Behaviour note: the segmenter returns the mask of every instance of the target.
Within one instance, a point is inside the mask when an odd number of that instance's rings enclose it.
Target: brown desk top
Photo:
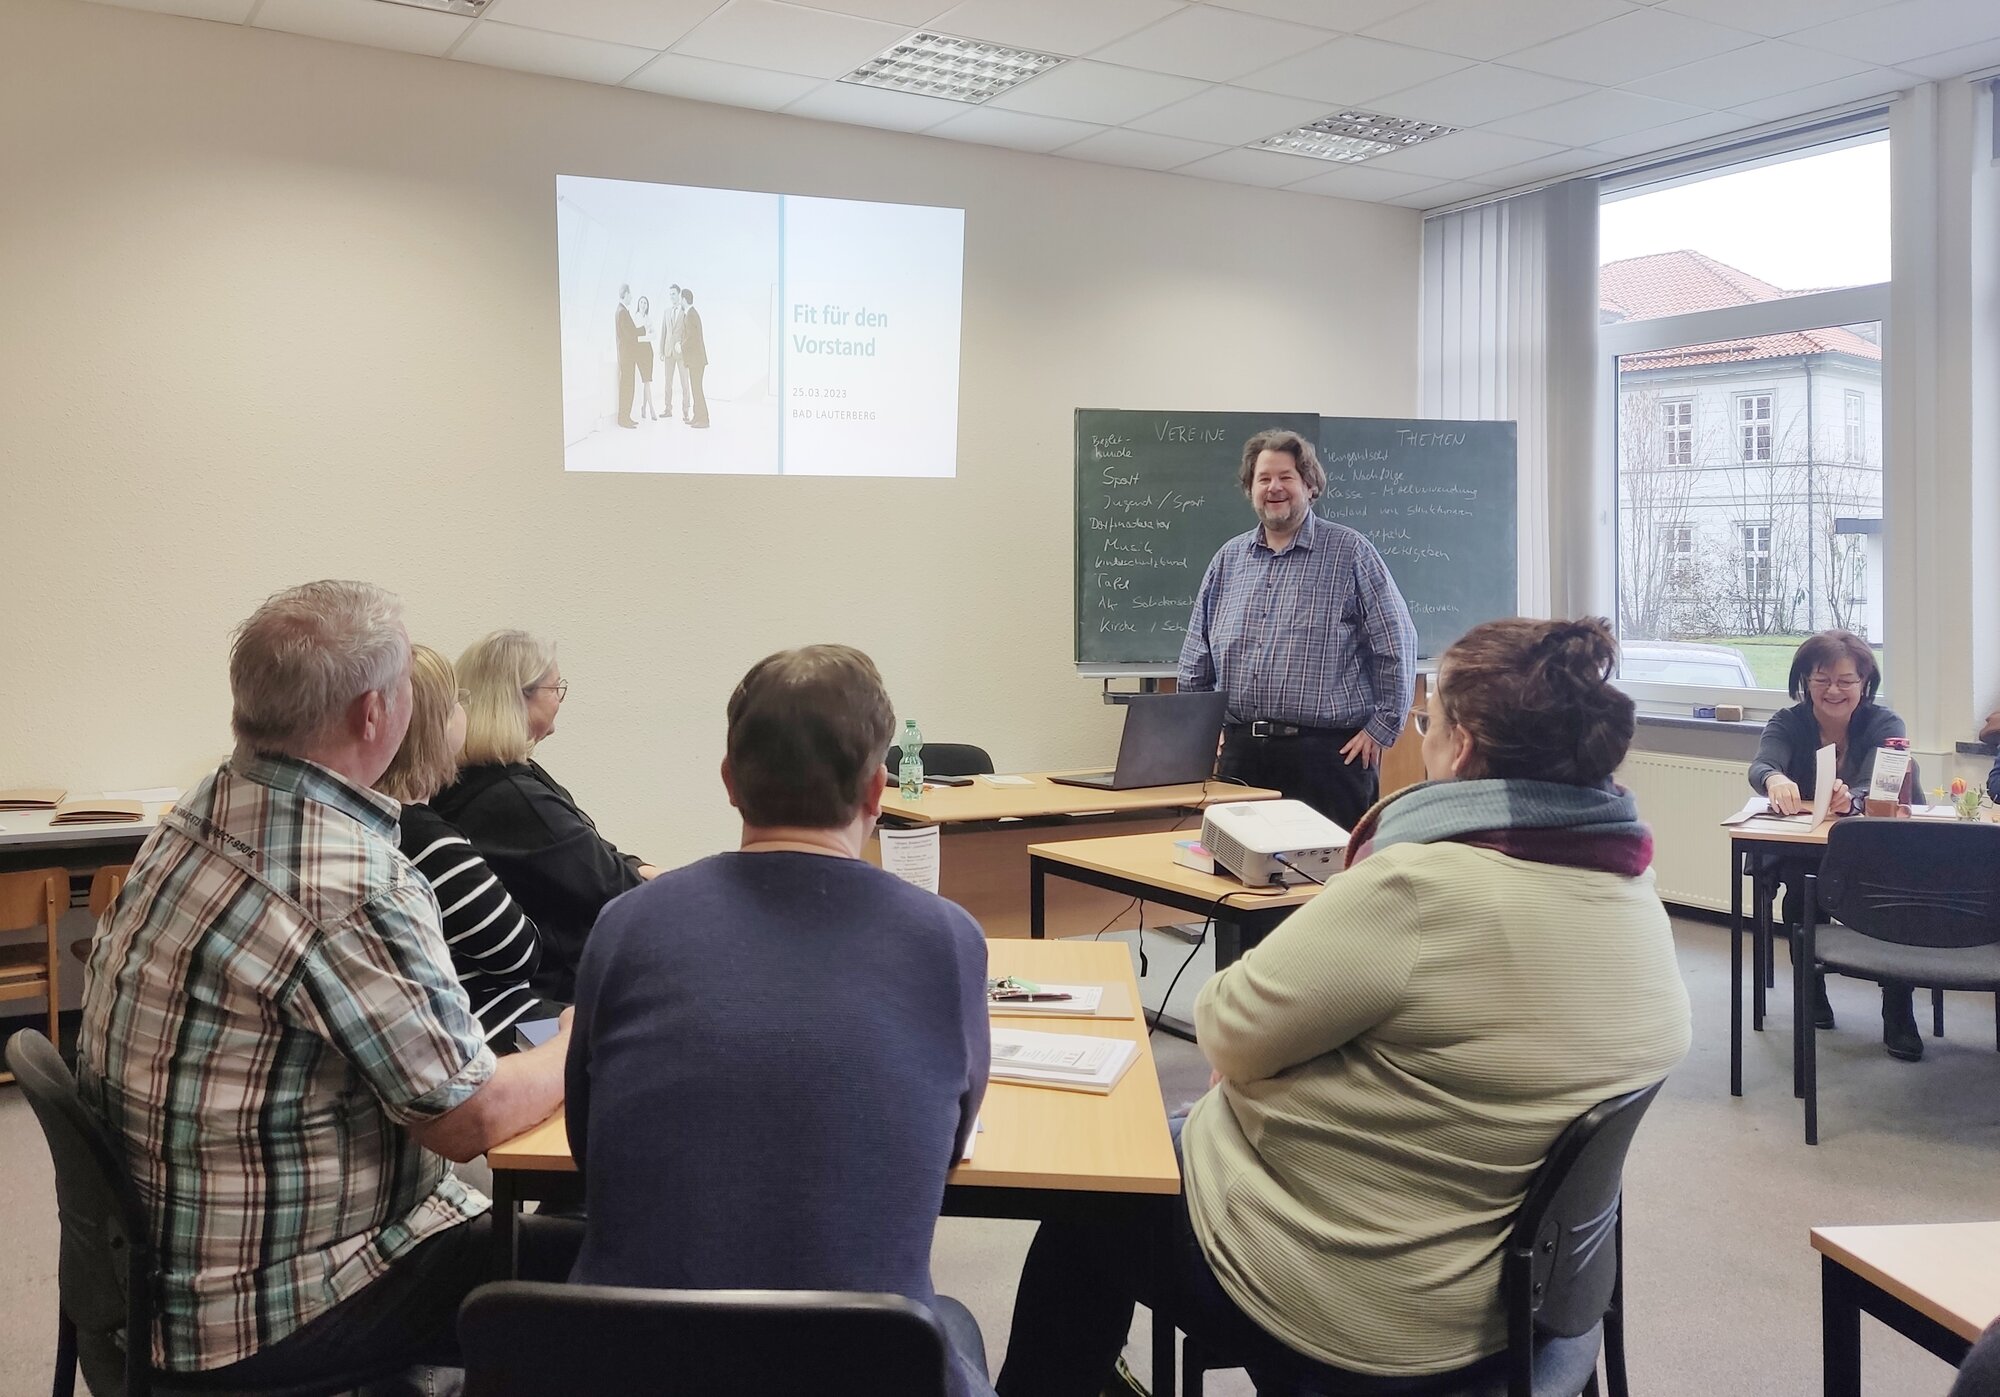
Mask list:
[[[1228,907],[1296,907],[1310,902],[1322,889],[1309,883],[1276,890],[1251,890],[1231,876],[1203,874],[1173,861],[1173,844],[1199,832],[1166,832],[1055,841],[1029,845],[1029,853],[1052,861],[1141,881],[1155,887],[1208,900],[1223,899]]]
[[[2000,1221],[1960,1223],[1812,1228],[1810,1236],[1813,1248],[1967,1340],[1975,1340],[2000,1314],[2000,1225]]]
[[[973,1159],[952,1171],[950,1183],[975,1186],[1154,1194],[1178,1193],[1179,1177],[1144,1016],[1132,1019],[1066,1019],[1038,1024],[1047,1031],[1134,1039],[1141,1045],[1137,1059],[1111,1093],[1103,1096],[996,1082],[990,1085],[980,1114],[984,1129],[975,1142]],[[990,972],[1058,983],[1123,983],[1135,1004],[1139,999],[1127,947],[1121,943],[998,940],[989,942]],[[558,1114],[486,1153],[494,1170],[573,1171],[563,1113]],[[1015,1017],[1009,1023],[1025,1027],[1026,1019]]]
[[[1828,831],[1847,816],[1831,816],[1817,825],[1807,828],[1773,826],[1765,823],[1764,817],[1754,817],[1743,824],[1726,827],[1732,837],[1760,843],[1823,846],[1827,843]],[[1956,822],[1956,816],[1912,816],[1919,824],[1950,824]],[[1993,819],[1992,814],[1982,818]]]
[[[904,801],[894,789],[884,795],[883,817],[918,825],[941,825],[1065,815],[1195,808],[1230,800],[1278,799],[1280,792],[1221,781],[1111,791],[1056,783],[1045,773],[1027,774],[1028,786],[994,786],[975,776],[972,785],[959,787],[927,786],[917,801]]]

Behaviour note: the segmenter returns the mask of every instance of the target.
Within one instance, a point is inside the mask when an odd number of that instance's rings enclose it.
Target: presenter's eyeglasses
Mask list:
[[[1814,675],[1808,681],[1810,688],[1824,692],[1830,690],[1849,692],[1859,688],[1862,683],[1860,677],[1852,675],[1837,677]]]
[[[530,694],[538,692],[551,691],[557,694],[559,701],[565,699],[569,688],[568,681],[563,681],[556,684],[530,686],[523,691]]]

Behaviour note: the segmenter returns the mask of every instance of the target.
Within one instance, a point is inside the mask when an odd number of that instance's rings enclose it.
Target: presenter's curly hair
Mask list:
[[[1245,443],[1239,470],[1239,486],[1247,496],[1251,490],[1259,455],[1268,450],[1292,455],[1297,471],[1311,498],[1316,499],[1326,490],[1327,478],[1313,444],[1298,433],[1282,429],[1267,429],[1254,435]]]
[[[1443,654],[1437,678],[1439,700],[1448,721],[1468,734],[1473,756],[1463,776],[1539,780],[1593,787],[1605,785],[1623,760],[1635,731],[1634,701],[1610,682],[1618,663],[1618,646],[1607,621],[1599,617],[1562,621],[1511,618],[1477,625]]]
[[[894,732],[894,711],[876,666],[865,653],[845,645],[814,645],[770,655],[749,670],[728,700],[726,752],[735,802],[746,823],[754,826],[832,829],[847,825],[870,794],[869,785],[884,772],[884,758]]]

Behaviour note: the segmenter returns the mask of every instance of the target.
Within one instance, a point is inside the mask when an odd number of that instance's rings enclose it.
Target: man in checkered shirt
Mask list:
[[[1224,691],[1228,697],[1220,773],[1251,785],[1278,789],[1350,829],[1377,797],[1380,757],[1401,732],[1412,698],[1417,639],[1408,608],[1375,547],[1358,532],[1313,514],[1312,503],[1326,488],[1326,476],[1311,442],[1291,431],[1258,432],[1244,447],[1238,478],[1258,517],[1259,526],[1225,543],[1206,570],[1179,659],[1178,684],[1184,691]]]
[[[456,1178],[447,1160],[466,1161],[549,1115],[561,1103],[569,1021],[544,1047],[496,1061],[453,974],[432,890],[397,848],[399,804],[371,789],[401,744],[411,713],[410,646],[396,598],[366,583],[316,582],[271,596],[237,632],[230,662],[236,754],[173,807],[145,845],[90,951],[78,1052],[79,1089],[119,1142],[152,1226],[158,1269],[158,1331],[145,1337],[161,1367],[259,1387],[454,1360],[457,1305],[491,1270],[488,1200]],[[86,1378],[94,1391],[118,1390],[116,1334],[80,1335]]]

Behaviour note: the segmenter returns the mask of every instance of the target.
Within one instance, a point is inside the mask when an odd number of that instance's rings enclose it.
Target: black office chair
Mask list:
[[[1469,1372],[1414,1378],[1356,1378],[1301,1359],[1295,1371],[1278,1376],[1304,1397],[1597,1397],[1600,1347],[1610,1397],[1627,1397],[1622,1311],[1622,1167],[1634,1133],[1662,1082],[1596,1105],[1563,1130],[1533,1177],[1504,1247],[1500,1287],[1510,1341],[1503,1355]],[[1243,1365],[1212,1354],[1190,1336],[1183,1344],[1182,1368],[1185,1397],[1201,1397],[1203,1371]]]
[[[8,1041],[4,1055],[42,1126],[53,1162],[60,1224],[59,1317],[53,1397],[73,1397],[79,1364],[90,1393],[128,1397],[193,1397],[334,1397],[400,1371],[380,1369],[334,1374],[309,1384],[251,1389],[221,1385],[198,1375],[165,1373],[153,1368],[151,1341],[157,1280],[148,1222],[123,1160],[104,1126],[82,1105],[73,1078],[47,1037],[23,1028]]]
[[[948,1343],[934,1313],[902,1296],[835,1292],[748,1290],[667,1290],[507,1281],[482,1286],[468,1297],[460,1312],[459,1333],[466,1370],[465,1397],[796,1397],[807,1392],[817,1397],[945,1397]]]
[[[1805,879],[1804,913],[1794,965],[1794,996],[1813,970],[1872,980],[1901,981],[1938,991],[1954,989],[1996,993],[1996,1047],[2000,1047],[2000,827],[1984,821],[1950,823],[1862,817],[1841,822],[1831,830],[1818,874]],[[1795,1011],[1795,1089],[1805,1098],[1805,1142],[1816,1145],[1818,1132],[1816,1034],[1799,1030]],[[1941,1009],[1934,1009],[1936,1030],[1941,1032]]]
[[[925,742],[919,751],[925,774],[941,776],[968,776],[994,773],[995,766],[984,748],[968,744]],[[899,779],[902,754],[900,746],[891,746],[884,761],[892,781]]]

